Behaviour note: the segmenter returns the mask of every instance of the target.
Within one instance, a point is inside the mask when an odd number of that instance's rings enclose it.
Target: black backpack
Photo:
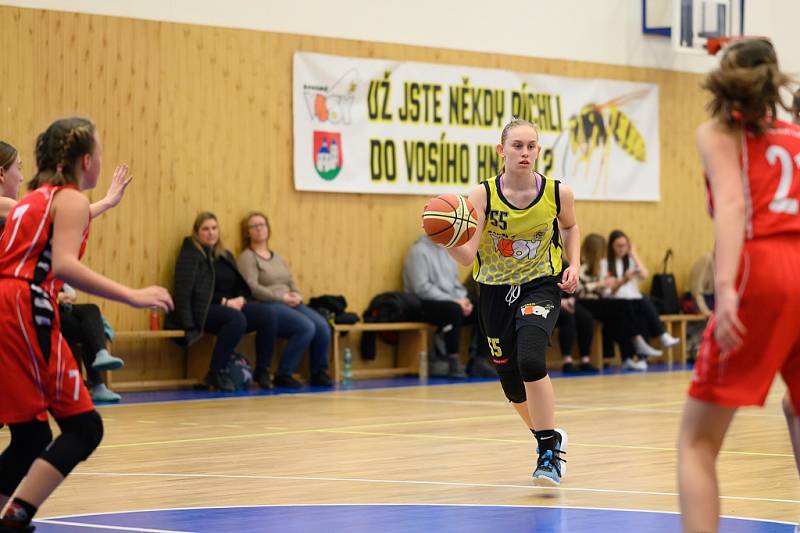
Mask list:
[[[420,320],[422,304],[419,298],[411,294],[403,292],[385,292],[375,296],[371,301],[368,307],[363,314],[364,322],[403,322]]]
[[[653,277],[650,296],[660,315],[667,314],[676,314],[680,312],[680,308],[675,278],[673,274],[667,272],[668,268],[668,263],[673,255],[672,249],[668,249],[662,263],[662,272],[654,275]]]
[[[252,382],[253,370],[248,360],[241,354],[237,352],[234,352],[229,359],[227,367],[232,382],[237,391],[247,390]]]
[[[368,307],[363,314],[364,323],[399,322],[418,321],[421,317],[422,303],[418,297],[404,292],[385,292],[377,295],[372,299]],[[361,339],[361,354],[363,360],[374,360],[376,356],[375,332],[363,332]],[[390,344],[397,344],[398,337],[396,332],[382,332],[378,332],[384,341]]]

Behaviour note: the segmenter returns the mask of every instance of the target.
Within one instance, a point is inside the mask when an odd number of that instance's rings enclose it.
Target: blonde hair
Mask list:
[[[195,246],[202,251],[205,251],[205,246],[199,241],[198,233],[201,226],[208,220],[214,220],[220,226],[217,218],[212,212],[202,212],[197,215],[193,225],[192,240]],[[211,249],[211,256],[216,259],[221,256],[225,250],[220,233],[220,236],[215,244]]]
[[[580,253],[582,264],[587,265],[587,275],[594,277],[599,276],[600,267],[600,263],[606,251],[606,242],[604,237],[598,234],[592,233],[586,235],[582,243]]]
[[[504,127],[501,133],[501,138],[500,140],[501,144],[504,144],[507,138],[510,131],[511,130],[517,127],[523,126],[527,126],[533,128],[536,132],[538,139],[539,135],[539,131],[538,126],[534,123],[530,121],[522,119],[516,118],[512,118]]]

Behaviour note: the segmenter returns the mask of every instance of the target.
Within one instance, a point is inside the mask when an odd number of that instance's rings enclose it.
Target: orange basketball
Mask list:
[[[422,217],[423,227],[427,234],[434,242],[447,248],[451,248],[463,245],[474,235],[477,225],[477,218],[474,207],[468,199],[459,195],[451,194],[443,194],[430,200],[425,207]]]

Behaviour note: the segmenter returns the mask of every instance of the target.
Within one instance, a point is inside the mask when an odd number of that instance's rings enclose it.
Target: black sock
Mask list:
[[[536,436],[536,430],[534,428],[530,428],[531,433],[535,436]]]
[[[11,524],[15,524],[28,525],[39,508],[19,498],[14,498],[9,504],[2,516],[2,521]]]
[[[555,450],[558,446],[558,433],[553,429],[547,430],[535,431],[534,434],[537,440],[539,447],[539,453],[541,454],[548,450]]]

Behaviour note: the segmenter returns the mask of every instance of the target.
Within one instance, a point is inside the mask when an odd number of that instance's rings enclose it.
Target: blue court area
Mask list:
[[[301,389],[289,389],[277,388],[271,391],[264,390],[254,387],[246,391],[231,393],[215,391],[210,391],[204,388],[199,390],[171,390],[140,392],[123,392],[121,404],[130,404],[184,401],[261,396],[270,396],[280,394],[301,394],[330,392],[334,390],[369,390],[400,387],[434,386],[497,381],[497,378],[479,378],[457,379],[434,377],[422,380],[415,376],[381,379],[357,380],[345,386],[340,384],[333,387],[320,387],[306,386]],[[601,375],[629,374],[634,372],[623,370],[618,367],[605,370],[601,374],[595,373],[579,373],[564,375],[558,370],[549,371],[550,377],[554,379],[585,379]],[[648,373],[685,370],[691,368],[676,365],[671,368],[665,364],[649,366]],[[98,405],[106,407],[120,404],[114,403],[94,402]]]
[[[63,517],[36,521],[38,533],[71,533],[82,530],[173,532],[260,532],[305,533],[321,531],[328,533],[397,533],[416,532],[461,533],[534,532],[539,533],[624,532],[673,533],[680,530],[680,516],[672,513],[575,508],[518,507],[456,505],[300,505],[296,506],[275,506],[177,509]],[[795,525],[755,520],[722,518],[720,531],[728,533],[792,533]]]

